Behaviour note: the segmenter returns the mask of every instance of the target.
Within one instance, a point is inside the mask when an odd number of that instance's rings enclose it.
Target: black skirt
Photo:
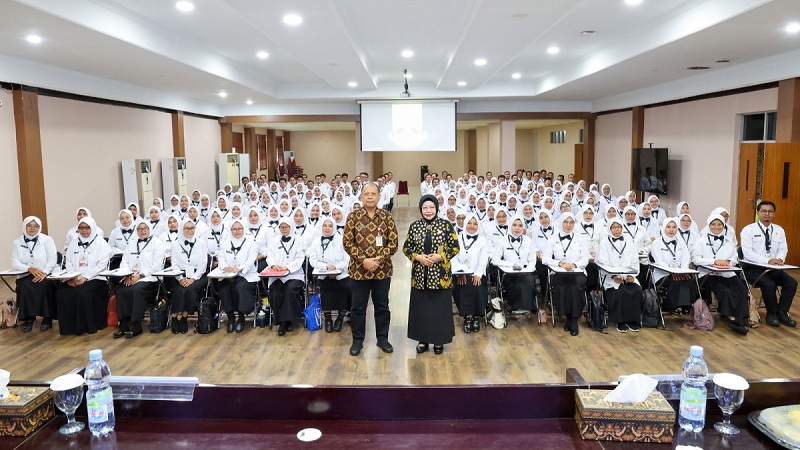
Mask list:
[[[19,316],[20,320],[32,319],[38,316],[45,318],[57,318],[56,310],[56,294],[58,283],[48,279],[45,279],[40,282],[34,283],[33,276],[30,275],[16,280],[16,288]]]
[[[241,276],[237,276],[232,278],[220,280],[218,284],[218,291],[223,311],[228,312],[239,312],[243,314],[250,314],[254,309],[256,301],[257,282],[250,282],[245,278]]]
[[[661,285],[666,291],[666,298],[662,307],[667,310],[674,310],[680,307],[690,307],[699,296],[697,285],[694,279],[677,281],[673,279],[671,275],[667,274],[665,278],[656,283],[657,285],[663,281]]]
[[[472,282],[472,276],[466,276],[466,284],[462,285],[458,284],[458,277],[454,275],[452,284],[453,288],[453,297],[457,306],[461,316],[485,316],[486,309],[486,305],[488,301],[487,282],[487,276],[482,277],[480,286],[474,286]]]
[[[331,279],[326,277],[317,281],[320,289],[321,311],[349,311],[351,304],[351,298],[350,277],[341,280]]]
[[[550,280],[553,290],[553,300],[556,308],[557,314],[564,316],[578,317],[582,314],[585,303],[585,288],[587,277],[582,273],[557,273],[552,276]]]
[[[278,279],[273,282],[269,287],[268,298],[277,322],[299,322],[302,318],[302,311],[304,307],[302,294],[304,287],[304,283],[300,280],[292,279],[285,282]]]
[[[182,287],[175,278],[165,278],[165,284],[170,292],[170,298],[172,314],[181,314],[185,311],[189,314],[193,314],[198,308],[200,298],[205,294],[206,288],[208,283],[207,279],[204,275],[201,279],[195,281],[186,288]]]
[[[79,335],[85,333],[93,334],[107,326],[108,287],[106,281],[98,280],[90,280],[79,286],[71,287],[65,283],[57,290],[56,299],[59,316],[59,331],[61,335]]]
[[[441,345],[451,343],[455,332],[452,309],[452,297],[450,289],[429,289],[423,290],[411,288],[409,308],[407,337],[413,340],[434,345]]]
[[[743,319],[749,317],[749,301],[747,289],[738,277],[725,278],[720,276],[706,275],[706,279],[703,287],[712,291],[716,295],[718,302],[718,311],[721,316],[732,316],[736,318],[739,323],[744,323]]]
[[[610,288],[603,291],[605,301],[608,306],[608,321],[615,324],[626,323],[637,323],[641,322],[642,306],[644,299],[641,287],[634,283],[620,285],[617,289]]]
[[[511,272],[507,272],[502,275],[502,287],[508,293],[504,296],[504,300],[511,306],[513,310],[537,311],[535,284],[535,279],[533,273],[517,274]]]
[[[141,281],[129,286],[121,284],[117,287],[116,294],[116,298],[117,312],[119,320],[142,321],[149,303],[153,302],[158,288],[158,282],[147,282]]]

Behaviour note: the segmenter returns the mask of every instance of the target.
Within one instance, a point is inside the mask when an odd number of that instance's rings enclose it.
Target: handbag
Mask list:
[[[107,310],[107,325],[110,327],[116,327],[119,325],[119,321],[118,317],[116,299],[116,295],[112,295],[108,301]]]
[[[758,327],[761,322],[761,318],[758,309],[758,303],[756,299],[750,294],[748,298],[749,300],[749,312],[748,325],[750,328],[754,328]]]
[[[303,311],[307,329],[310,331],[315,331],[320,329],[321,325],[321,307],[319,295],[315,293],[312,296],[308,306]]]

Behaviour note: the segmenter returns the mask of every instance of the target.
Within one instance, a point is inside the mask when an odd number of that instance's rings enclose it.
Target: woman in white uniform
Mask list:
[[[480,320],[486,314],[487,286],[486,269],[488,264],[489,254],[488,242],[480,233],[480,221],[474,213],[468,213],[464,220],[464,230],[459,233],[459,243],[460,251],[451,262],[453,271],[460,271],[472,273],[472,276],[462,275],[453,275],[453,296],[459,311],[459,315],[464,318],[463,329],[465,333],[480,332]]]
[[[76,225],[70,228],[66,234],[66,239],[63,248],[65,252],[69,245],[73,240],[79,236],[78,223]],[[76,219],[79,223],[82,218],[87,217],[92,217],[92,213],[89,209],[84,207],[81,207],[76,210]],[[96,231],[98,236],[102,239],[104,238],[104,231],[100,227],[96,227]]]
[[[301,320],[303,307],[302,294],[304,287],[303,265],[305,258],[305,250],[294,234],[293,226],[294,220],[288,217],[282,217],[278,229],[280,234],[272,239],[268,246],[268,263],[272,270],[289,270],[288,274],[279,278],[269,277],[269,297],[271,304],[274,309],[275,319],[279,324],[278,335],[282,336],[293,329],[293,323]]]
[[[108,242],[112,249],[116,253],[121,253],[127,248],[128,244],[134,237],[134,218],[128,209],[124,209],[119,212],[117,225],[110,233]]]
[[[112,252],[105,240],[97,234],[95,220],[89,217],[84,217],[79,222],[78,228],[79,236],[70,243],[66,253],[66,269],[70,272],[79,272],[78,276],[63,283],[56,294],[59,323],[60,335],[79,335],[85,333],[93,334],[107,326],[107,310],[108,302],[106,278],[98,274],[107,269]]]
[[[636,277],[639,270],[639,258],[636,246],[632,240],[623,235],[624,226],[621,220],[614,218],[609,221],[607,237],[599,243],[597,253],[597,263],[603,266],[628,269],[632,274],[612,275],[601,270],[601,275],[604,279],[603,284],[604,299],[608,306],[608,321],[617,324],[617,332],[624,333],[629,330],[635,332],[639,331],[639,324],[641,319],[643,299],[642,289]]]
[[[564,329],[569,331],[573,337],[579,334],[578,320],[582,313],[585,302],[585,288],[587,280],[585,269],[589,259],[589,245],[584,239],[574,233],[575,220],[572,213],[566,213],[562,218],[560,226],[561,230],[553,235],[547,242],[547,246],[543,254],[543,263],[556,272],[551,280],[553,287],[553,299],[559,313],[567,318]]]
[[[308,253],[310,263],[314,270],[322,271],[329,270],[338,270],[342,272],[338,275],[332,275],[318,278],[318,283],[320,288],[321,306],[325,318],[324,329],[328,333],[341,331],[344,317],[346,313],[350,308],[350,281],[348,273],[349,255],[344,251],[342,237],[336,230],[336,226],[333,218],[322,218],[320,226],[320,234],[310,242]],[[332,321],[332,311],[338,311],[336,322]]]
[[[227,314],[228,320],[227,331],[240,333],[244,330],[245,316],[254,309],[257,289],[256,283],[260,280],[256,265],[256,260],[259,253],[258,246],[253,238],[246,234],[246,222],[242,220],[233,220],[230,224],[230,234],[227,240],[222,244],[218,257],[218,267],[225,272],[237,274],[232,278],[221,279],[218,284],[218,289],[223,309]]]
[[[116,300],[117,312],[120,323],[119,328],[113,335],[115,339],[123,337],[132,338],[142,333],[142,322],[148,303],[153,300],[158,288],[158,278],[152,274],[163,269],[165,257],[165,244],[152,234],[149,224],[139,220],[135,227],[137,237],[131,240],[123,253],[120,269],[133,272],[131,275],[125,277],[116,289]]]
[[[509,233],[501,238],[496,238],[492,244],[494,248],[493,264],[503,269],[502,286],[507,293],[508,302],[512,309],[534,312],[538,311],[536,299],[535,280],[533,272],[521,273],[514,273],[515,271],[530,267],[536,267],[536,249],[532,239],[524,235],[524,220],[521,216],[517,216],[512,219]]]
[[[152,232],[150,233],[154,236],[161,236],[167,229],[167,225],[165,220],[162,220],[162,213],[161,209],[157,206],[154,205],[150,207],[148,216],[150,225]]]
[[[548,281],[548,271],[547,267],[543,261],[543,254],[547,246],[547,242],[553,235],[555,230],[552,217],[548,211],[541,210],[537,213],[538,219],[538,225],[534,229],[534,234],[532,234],[533,244],[537,252],[536,273],[539,279],[540,291],[542,299],[544,299],[549,288]]]
[[[23,322],[22,331],[27,332],[31,331],[37,315],[43,318],[39,330],[45,331],[51,328],[53,318],[57,317],[56,310],[56,284],[46,278],[57,266],[57,250],[53,239],[49,236],[41,233],[41,220],[34,216],[28,216],[23,220],[22,225],[23,234],[13,241],[11,260],[13,270],[26,271],[26,274],[18,276],[16,280],[16,289],[19,318]]]
[[[175,278],[165,278],[165,283],[171,294],[171,329],[173,334],[181,333],[186,334],[188,330],[188,315],[197,310],[199,300],[205,291],[207,284],[206,274],[208,265],[208,253],[205,241],[196,237],[196,227],[190,220],[184,219],[179,226],[179,238],[174,240],[171,244],[171,261],[172,267],[181,270],[183,274]]]
[[[662,224],[660,237],[653,242],[651,248],[651,256],[656,266],[681,269],[690,269],[691,252],[679,235],[678,220],[674,218],[666,218]],[[652,274],[654,282],[666,289],[667,294],[663,306],[664,310],[677,314],[681,309],[688,313],[692,303],[699,295],[695,281],[692,276],[684,274],[671,275],[666,271],[654,267]]]

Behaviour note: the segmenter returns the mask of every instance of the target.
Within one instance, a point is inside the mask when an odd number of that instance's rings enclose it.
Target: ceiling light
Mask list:
[[[401,51],[401,56],[408,58],[412,57],[414,54],[414,52],[412,50],[408,49]]]
[[[193,11],[195,7],[193,3],[189,1],[183,0],[182,1],[178,1],[175,6],[179,11],[184,12],[188,12]]]
[[[475,66],[476,65],[479,66],[483,66],[487,64],[487,60],[483,58],[479,58],[474,61]]]
[[[585,31],[581,31],[580,34],[582,36],[594,36],[596,33],[596,31],[592,30],[583,30]]]
[[[794,22],[790,23],[786,26],[785,31],[789,33],[795,33],[800,32],[800,22]]]
[[[348,86],[352,88],[354,88],[358,86],[358,83],[354,81],[350,81],[349,83],[348,81]]]
[[[223,91],[220,91],[218,94],[218,96],[222,98],[226,98],[228,96],[227,92]]]
[[[457,82],[457,84],[459,87],[463,87],[466,86],[467,83],[464,81],[461,81]]]
[[[518,73],[513,73],[511,77],[516,80],[521,78],[521,74],[517,72]]]
[[[630,5],[628,6],[633,6],[641,4],[644,1],[642,0],[625,0],[625,4]]]
[[[256,56],[260,59],[267,59],[269,56],[268,52],[264,51],[259,51]]]
[[[303,19],[302,17],[296,14],[288,14],[283,17],[283,21],[286,25],[295,26],[299,25],[302,23]]]
[[[559,48],[555,46],[552,46],[547,49],[547,53],[553,55],[557,54],[561,51],[560,50]]]
[[[29,43],[34,44],[38,44],[42,42],[42,37],[38,35],[33,34],[26,36],[26,39]]]
[[[688,70],[707,70],[711,68],[708,66],[690,66],[692,67],[687,67]]]
[[[250,99],[248,99],[247,101],[246,99],[246,104],[248,105],[252,105],[253,103],[254,102]]]

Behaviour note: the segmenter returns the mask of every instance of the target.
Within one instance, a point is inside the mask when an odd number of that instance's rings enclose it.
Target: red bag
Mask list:
[[[119,324],[116,302],[116,295],[112,295],[109,300],[107,310],[108,316],[108,320],[107,324],[111,327],[117,327]]]

